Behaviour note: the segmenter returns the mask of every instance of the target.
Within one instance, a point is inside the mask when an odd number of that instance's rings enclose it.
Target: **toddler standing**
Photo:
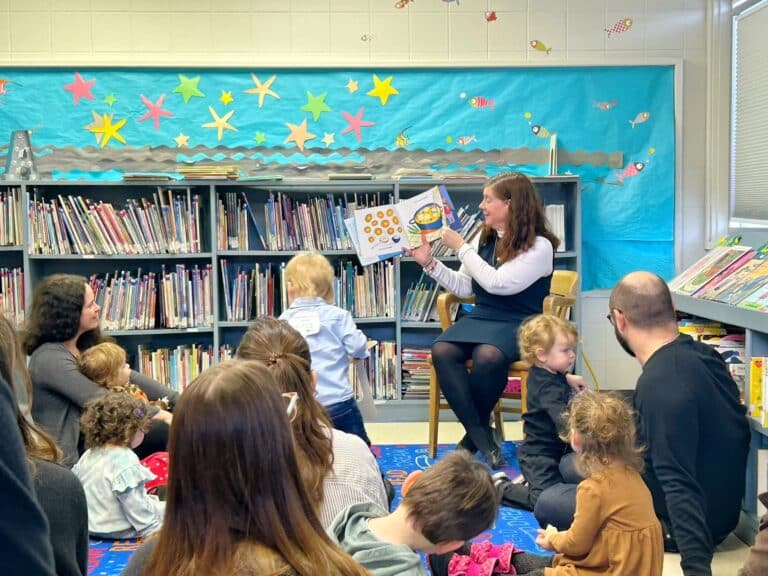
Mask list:
[[[147,493],[145,486],[147,482],[154,479],[154,475],[141,465],[138,458],[132,449],[141,444],[150,420],[147,404],[139,398],[123,393],[109,393],[88,403],[80,420],[81,430],[85,436],[86,451],[75,465],[73,471],[83,485],[87,499],[89,532],[94,536],[117,539],[142,537],[160,528],[164,516],[165,504]]]
[[[530,318],[519,327],[518,336],[521,358],[531,364],[527,382],[527,411],[522,415],[524,438],[517,452],[524,483],[512,483],[500,473],[495,476],[502,495],[502,504],[530,510],[534,510],[540,494],[546,489],[559,483],[577,483],[581,479],[573,465],[573,456],[569,446],[560,437],[562,418],[574,393],[583,387],[583,378],[570,374],[575,360],[575,350],[578,334],[575,327],[569,322],[556,316],[542,314]]]
[[[370,444],[349,378],[349,356],[359,359],[368,358],[367,338],[356,326],[349,312],[333,305],[334,293],[333,289],[334,271],[328,260],[322,255],[315,253],[302,253],[293,257],[288,263],[285,270],[289,307],[279,318],[287,322],[305,338],[309,346],[312,362],[312,369],[317,375],[316,397],[319,403],[324,406],[332,422],[334,428],[358,436]]]

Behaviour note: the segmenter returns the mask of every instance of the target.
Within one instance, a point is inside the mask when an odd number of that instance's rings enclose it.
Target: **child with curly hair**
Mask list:
[[[83,484],[88,505],[89,533],[98,537],[119,539],[145,536],[160,528],[164,517],[165,504],[156,497],[148,494],[145,487],[147,482],[154,479],[154,475],[141,465],[133,449],[142,442],[151,417],[146,402],[128,394],[111,392],[88,403],[80,421],[80,426],[85,436],[86,451],[75,465],[73,471]]]

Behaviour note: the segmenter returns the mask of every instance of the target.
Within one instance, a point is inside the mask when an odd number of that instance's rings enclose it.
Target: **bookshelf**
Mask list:
[[[312,242],[323,244],[318,251],[326,255],[334,266],[353,270],[354,275],[363,275],[353,250],[335,230],[332,216],[318,220],[317,206],[366,205],[384,204],[419,193],[436,184],[445,184],[457,208],[467,205],[475,212],[482,197],[484,179],[394,180],[386,179],[333,181],[305,179],[253,182],[195,180],[146,182],[8,182],[0,186],[0,191],[11,187],[22,190],[22,214],[29,215],[35,200],[72,196],[123,207],[128,199],[152,198],[160,190],[186,197],[199,196],[199,204],[196,208],[199,236],[195,251],[182,253],[56,254],[39,254],[29,241],[18,247],[0,247],[0,267],[19,267],[24,273],[24,295],[29,306],[34,286],[42,277],[60,272],[102,276],[122,271],[161,274],[164,268],[171,270],[178,266],[210,270],[211,323],[190,328],[157,328],[145,330],[108,330],[136,359],[139,346],[152,349],[196,344],[211,348],[215,360],[228,349],[233,351],[249,324],[248,319],[234,318],[228,321],[226,301],[223,284],[222,260],[226,262],[228,272],[240,270],[248,273],[258,265],[261,272],[268,268],[275,278],[272,304],[275,315],[281,312],[279,282],[280,266]],[[357,324],[371,339],[394,342],[398,353],[394,366],[396,398],[379,402],[378,418],[382,420],[421,421],[426,419],[427,399],[403,399],[399,355],[404,347],[429,346],[440,329],[437,322],[406,321],[401,318],[404,294],[421,270],[412,258],[402,257],[391,261],[386,293],[379,293],[392,301],[388,311],[376,306],[361,317],[354,317]],[[566,250],[555,254],[556,267],[581,271],[581,224],[580,181],[576,176],[533,177],[538,190],[546,204],[564,205]],[[296,221],[295,244],[276,250],[261,242],[253,220],[266,237],[269,224],[270,193],[273,204],[279,196],[298,213],[303,210],[303,222]],[[231,208],[239,214],[226,222],[230,236],[220,234],[219,222],[229,214]],[[29,239],[33,224],[26,216],[22,221],[23,239]],[[458,269],[458,258],[449,255],[440,258],[450,266]],[[242,199],[246,199],[251,211],[243,210]],[[322,226],[326,236],[312,233]],[[574,310],[574,321],[579,319],[578,306]],[[233,239],[239,225],[239,235],[236,245]],[[337,217],[343,211],[334,209]]]
[[[768,319],[764,313],[749,310],[721,303],[673,293],[673,297],[677,311],[706,319],[716,321],[729,326],[743,329],[745,333],[745,350],[747,367],[751,357],[768,357]],[[746,538],[751,541],[757,529],[757,450],[768,448],[768,429],[752,418],[748,418],[752,428],[750,451],[747,464],[744,508],[749,518],[749,525],[744,527],[743,532]],[[745,383],[745,398],[749,399],[749,377]]]

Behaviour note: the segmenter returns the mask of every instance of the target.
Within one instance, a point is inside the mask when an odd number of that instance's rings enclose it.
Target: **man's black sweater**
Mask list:
[[[670,523],[682,558],[681,565],[685,575],[710,576],[713,547],[725,538],[737,525],[745,486],[745,471],[750,438],[750,430],[744,407],[740,403],[738,389],[721,357],[712,347],[695,341],[686,335],[682,335],[659,349],[649,358],[637,383],[634,402],[638,417],[639,440],[647,449],[645,479],[652,494],[657,514]]]

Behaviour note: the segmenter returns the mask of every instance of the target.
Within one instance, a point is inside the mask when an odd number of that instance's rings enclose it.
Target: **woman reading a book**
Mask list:
[[[506,386],[508,365],[520,357],[515,336],[518,326],[528,316],[542,312],[543,301],[549,292],[554,263],[554,252],[560,242],[548,227],[543,204],[530,179],[519,173],[504,173],[489,179],[483,191],[483,199],[479,206],[484,216],[484,225],[478,237],[469,244],[454,230],[445,228],[442,242],[457,253],[461,266],[458,271],[453,271],[431,256],[429,243],[425,242],[418,248],[406,251],[443,287],[461,297],[475,295],[475,306],[435,340],[431,351],[441,390],[467,432],[457,447],[474,452],[480,450],[495,469],[502,463],[501,449],[489,424],[491,412]],[[468,373],[465,367],[466,360],[473,360],[472,370]]]
[[[29,369],[34,391],[32,413],[35,421],[54,437],[63,451],[63,463],[71,466],[79,459],[79,419],[85,403],[108,391],[79,372],[77,361],[81,353],[92,346],[110,339],[101,334],[99,326],[99,307],[85,277],[68,274],[54,274],[43,279],[35,289],[24,333],[23,346],[30,358]],[[142,458],[154,452],[165,451],[168,437],[169,413],[150,407],[153,414],[152,426],[137,453]],[[152,379],[131,370],[130,382],[142,389],[150,400],[167,399],[172,407],[179,394]]]

